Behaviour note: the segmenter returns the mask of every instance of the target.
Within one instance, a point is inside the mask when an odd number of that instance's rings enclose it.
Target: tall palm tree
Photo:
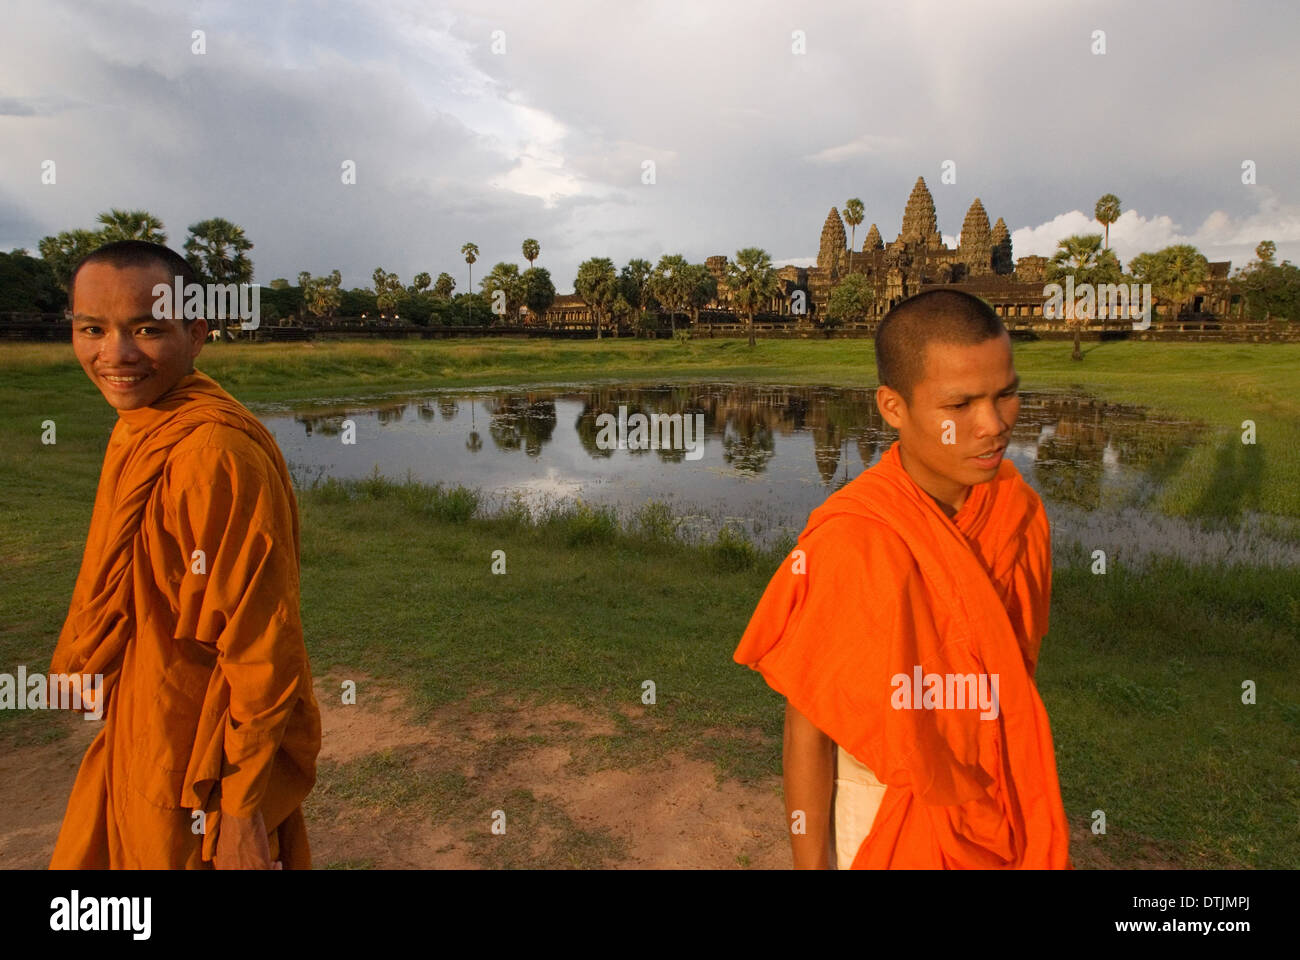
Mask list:
[[[1104,226],[1104,247],[1109,250],[1108,232],[1110,224],[1114,223],[1119,218],[1121,211],[1121,200],[1116,196],[1109,193],[1102,196],[1097,202],[1095,209],[1095,219]]]
[[[1049,262],[1046,271],[1046,279],[1050,282],[1056,282],[1069,274],[1073,275],[1075,284],[1091,283],[1102,261],[1102,234],[1071,235],[1059,241],[1057,250]],[[1081,345],[1081,328],[1086,319],[1074,316],[1071,309],[1069,317],[1064,318],[1074,331],[1072,360],[1082,360]]]
[[[660,259],[651,278],[651,294],[670,312],[670,324],[675,337],[675,321],[677,313],[685,311],[689,304],[692,280],[688,261],[680,254],[670,255],[664,254]]]
[[[144,210],[125,211],[114,208],[107,212],[99,214],[97,220],[102,226],[101,233],[105,243],[133,239],[161,244],[165,244],[167,238],[162,221],[157,217]]]
[[[753,324],[754,314],[780,292],[776,272],[766,251],[760,248],[745,248],[737,251],[736,260],[727,264],[727,284],[730,289],[734,306],[745,317],[748,334],[748,344],[752,349],[756,344]]]
[[[591,258],[580,264],[574,283],[575,292],[587,303],[592,312],[597,340],[601,339],[601,329],[604,318],[612,310],[619,293],[618,277],[613,262],[608,258]]]
[[[644,322],[647,310],[653,297],[651,283],[655,269],[650,262],[641,258],[632,258],[620,273],[620,293],[632,308],[630,315],[634,314],[637,319],[638,326]]]
[[[851,228],[850,256],[849,260],[851,264],[851,254],[854,250],[856,226],[861,224],[865,217],[865,210],[863,202],[858,198],[850,198],[845,204],[843,219]]]
[[[246,254],[254,246],[246,237],[242,227],[222,218],[212,218],[189,225],[189,235],[184,245],[186,259],[206,283],[250,283],[253,278],[252,260]],[[219,317],[220,336],[222,341],[227,339],[226,320]]]
[[[461,249],[461,253],[464,257],[469,269],[469,282],[468,291],[471,298],[473,293],[472,280],[472,265],[476,262],[479,252],[477,245],[472,242],[466,242]],[[471,307],[471,301],[467,298],[467,316],[472,318]]]
[[[381,267],[376,267],[372,275],[373,283],[376,296],[376,304],[381,313],[381,317],[390,311],[394,311],[398,307],[403,288],[397,272],[389,273]]]
[[[522,249],[522,254],[529,263],[531,269],[534,265],[534,261],[540,255],[540,245],[538,241],[531,238],[523,240]]]

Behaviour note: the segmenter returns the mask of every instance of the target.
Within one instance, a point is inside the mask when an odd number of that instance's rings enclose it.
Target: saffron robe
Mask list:
[[[1050,531],[1042,502],[1009,460],[1003,460],[994,479],[971,487],[961,507],[951,519],[902,467],[896,440],[879,461],[814,510],[792,553],[771,580],[738,646],[734,659],[761,672],[768,684],[887,786],[853,868],[1069,868],[1068,824],[1062,803],[1048,718],[1033,679],[1042,638],[1048,630],[1051,578]],[[978,703],[965,709],[899,709],[900,675],[911,681],[918,665],[924,674],[998,677],[998,716],[982,719]],[[919,708],[924,690],[911,691]]]
[[[210,868],[223,815],[247,817],[261,811],[273,856],[288,870],[311,866],[300,804],[313,785],[321,731],[299,614],[299,525],[292,482],[275,441],[255,417],[204,373],[187,374],[152,406],[121,412],[107,447],[80,572],[50,667],[52,673],[103,674],[104,725],[84,755],[50,864],[52,868]]]

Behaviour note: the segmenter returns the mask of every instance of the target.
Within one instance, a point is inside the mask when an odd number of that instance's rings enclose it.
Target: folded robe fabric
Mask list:
[[[973,486],[951,520],[902,467],[896,440],[875,465],[814,509],[792,553],[770,581],[737,648],[735,660],[760,671],[768,683],[824,733],[868,767],[887,788],[869,834],[854,859],[854,868],[1069,868],[1068,825],[1062,804],[1048,717],[1033,680],[1041,640],[1048,628],[1051,578],[1050,533],[1043,504],[1007,458],[992,481]],[[944,698],[982,684],[996,692],[996,712],[968,702],[963,709]],[[942,690],[927,681],[913,691],[915,678],[938,675]]]
[[[103,675],[104,727],[88,750],[72,792],[51,866],[98,868],[204,867],[213,858],[222,815],[249,817],[261,811],[273,853],[288,869],[311,866],[300,804],[314,783],[321,728],[299,618],[299,524],[291,479],[274,439],[256,418],[207,376],[195,370],[151,406],[121,412],[105,456],[82,565],[50,668],[51,674]]]

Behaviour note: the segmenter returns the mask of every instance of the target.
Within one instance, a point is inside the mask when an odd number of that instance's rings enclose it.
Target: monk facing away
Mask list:
[[[299,530],[295,496],[284,460],[270,433],[242,405],[192,365],[206,340],[207,320],[166,309],[154,286],[198,282],[187,261],[165,247],[137,240],[104,245],[81,261],[68,286],[74,352],[88,376],[119,415],[106,452],[80,572],[51,664],[51,674],[102,675],[103,725],[80,766],[51,862],[51,868],[308,868],[311,861],[300,804],[313,786],[321,731],[299,614]]]
[[[1048,628],[1051,580],[1050,531],[1042,503],[1004,454],[1020,409],[1009,335],[992,309],[976,297],[953,291],[931,291],[901,302],[883,319],[875,337],[879,411],[899,435],[878,462],[814,509],[794,549],[771,580],[739,644],[734,660],[753,667],[787,700],[783,759],[785,795],[795,868],[1069,868],[1068,825],[1061,798],[1047,714],[1033,680],[1040,644]]]

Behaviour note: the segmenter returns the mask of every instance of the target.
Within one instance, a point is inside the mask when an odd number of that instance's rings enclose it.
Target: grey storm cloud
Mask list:
[[[1274,92],[1296,88],[1298,69],[1290,49],[1300,15],[1290,4],[1265,2],[1229,7],[1203,0],[1167,6],[1106,2],[1027,7],[1018,3],[822,3],[806,9],[776,2],[626,4],[450,2],[254,4],[76,4],[55,0],[12,13],[0,50],[0,245],[34,248],[42,235],[89,225],[108,207],[146,208],[162,218],[176,247],[192,222],[219,215],[240,223],[253,241],[257,280],[340,269],[348,285],[365,285],[377,265],[408,279],[421,269],[465,279],[460,244],[472,239],[482,250],[476,275],[500,259],[521,263],[520,242],[531,235],[562,292],[589,255],[625,260],[679,251],[694,259],[761,245],[779,262],[808,262],[829,207],[860,196],[871,224],[893,240],[912,183],[926,176],[945,236],[955,236],[974,196],[1012,228],[1016,254],[1048,253],[1066,233],[1100,229],[1090,218],[1098,195],[1118,193],[1126,213],[1110,234],[1122,258],[1172,242],[1195,242],[1209,258],[1244,263],[1259,240],[1274,239],[1281,255],[1300,260],[1300,143]],[[40,183],[41,163],[57,162],[57,185]],[[1242,184],[1242,162],[1255,164],[1257,184]],[[356,185],[341,182],[345,160],[356,165]],[[940,181],[945,160],[955,165],[956,183]],[[1104,31],[1106,53],[1094,54],[1098,30]]]

